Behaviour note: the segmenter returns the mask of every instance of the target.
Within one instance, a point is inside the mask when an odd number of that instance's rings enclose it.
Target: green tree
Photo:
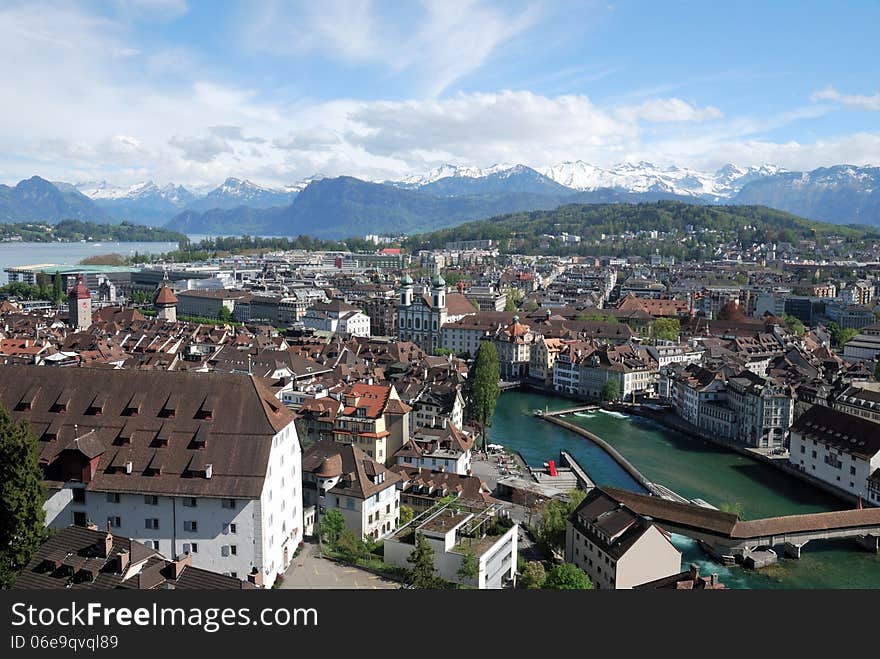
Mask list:
[[[227,323],[233,321],[233,313],[227,307],[223,306],[220,311],[219,318],[221,322]]]
[[[569,492],[566,500],[552,499],[544,506],[537,532],[539,542],[548,553],[562,550],[565,542],[566,523],[568,519],[581,503],[586,495],[582,490],[576,489]]]
[[[605,401],[615,401],[619,400],[621,395],[619,383],[616,379],[609,379],[604,384],[601,390],[601,398]]]
[[[52,300],[56,305],[60,305],[63,300],[64,294],[62,287],[61,277],[58,271],[56,271],[53,278]]]
[[[342,513],[336,509],[329,509],[320,520],[319,530],[321,539],[327,542],[334,547],[346,528],[345,519]]]
[[[42,272],[38,272],[36,278],[37,285],[39,298],[45,300],[51,299],[50,294],[49,288],[46,275]]]
[[[680,321],[676,318],[660,318],[650,323],[650,334],[653,338],[670,341],[677,342],[679,338],[680,328]]]
[[[353,532],[346,528],[339,535],[335,543],[334,549],[339,552],[342,558],[349,563],[355,563],[360,559],[364,558],[368,555],[369,551],[363,539],[356,536]]]
[[[802,321],[795,316],[785,315],[784,320],[785,326],[800,337],[804,336],[806,330]]]
[[[417,534],[415,548],[406,560],[414,566],[408,572],[405,580],[407,584],[417,589],[442,589],[442,580],[437,577],[434,572],[434,550],[423,535]]]
[[[499,383],[499,363],[497,351],[492,341],[483,341],[480,345],[470,378],[471,382],[469,393],[469,406],[471,416],[481,424],[482,432],[482,446],[485,447],[487,442],[487,430],[491,423],[494,412],[500,392]]]
[[[399,524],[402,526],[410,522],[414,517],[414,510],[410,506],[402,505],[400,508]]]
[[[527,313],[531,313],[536,311],[539,307],[538,302],[534,298],[530,298],[525,304],[523,308]]]
[[[510,313],[514,313],[517,311],[517,307],[515,301],[511,292],[507,292],[505,304],[504,311]]]
[[[586,573],[573,564],[568,563],[564,563],[554,567],[547,576],[543,584],[543,588],[548,589],[592,589],[593,585]]]
[[[26,421],[16,422],[5,408],[0,407],[0,588],[8,589],[13,585],[17,575],[27,564],[46,536],[44,511],[45,489],[42,472],[39,465],[39,452],[36,441]]]
[[[594,322],[617,323],[619,322],[616,316],[604,314],[596,312],[581,312],[575,316],[575,320],[587,322]]]
[[[719,510],[732,514],[734,514],[741,519],[744,519],[745,515],[743,505],[739,502],[724,502],[719,506]]]
[[[475,554],[472,549],[468,548],[464,554],[462,562],[457,572],[459,578],[466,582],[475,582],[479,575],[479,564]]]
[[[527,589],[538,589],[542,588],[547,576],[546,571],[542,563],[538,561],[529,561],[522,570],[517,584],[522,588]]]

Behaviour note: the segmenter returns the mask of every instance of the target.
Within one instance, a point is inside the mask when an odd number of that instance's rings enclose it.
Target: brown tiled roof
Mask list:
[[[154,299],[154,303],[161,305],[174,305],[178,303],[178,298],[169,287],[164,285],[157,290]]]
[[[48,483],[59,485],[58,458],[77,436],[88,436],[88,454],[101,456],[87,489],[101,491],[136,492],[175,495],[257,498],[262,492],[272,438],[293,421],[293,414],[273,396],[260,378],[238,375],[92,369],[51,369],[27,366],[0,366],[0,401],[17,418],[27,418],[38,440],[42,465],[46,466]],[[187,473],[187,467],[195,455],[214,468],[211,479]],[[112,467],[131,460],[132,474]],[[149,466],[160,461],[162,469],[158,475],[150,475]],[[101,413],[92,406],[98,395],[103,397]]]
[[[792,427],[792,431],[865,459],[875,456],[880,450],[880,425],[865,419],[819,405],[815,405],[799,417]]]
[[[362,450],[354,445],[338,443],[331,440],[319,440],[305,450],[302,460],[303,473],[317,473],[322,469],[327,459],[340,460],[342,469],[340,481],[331,491],[363,499],[367,498],[389,487],[393,487],[401,478],[397,473],[390,470],[369,456]],[[385,481],[376,484],[371,476],[380,473],[385,473]]]

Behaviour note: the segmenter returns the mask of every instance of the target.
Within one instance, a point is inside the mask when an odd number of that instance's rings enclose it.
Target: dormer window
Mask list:
[[[166,401],[159,413],[159,416],[165,418],[174,418],[179,408],[179,396],[176,394],[171,394]]]
[[[105,392],[101,392],[95,396],[86,412],[87,415],[101,415],[104,413],[109,395]]]
[[[199,427],[194,436],[192,441],[194,448],[201,449],[206,448],[210,431],[209,426],[202,424]]]
[[[41,388],[39,385],[32,385],[15,407],[16,411],[27,411],[32,410],[36,398]]]
[[[52,412],[61,413],[67,413],[69,410],[70,403],[73,393],[72,389],[64,389],[58,396],[54,402],[51,409]]]
[[[167,447],[170,439],[171,432],[167,424],[163,424],[155,436],[153,444],[158,447]]]
[[[197,418],[202,419],[211,420],[214,418],[214,414],[217,407],[217,397],[214,395],[208,395],[203,402],[197,414]]]
[[[145,395],[142,391],[134,394],[123,410],[123,416],[135,416],[141,413],[144,401]]]

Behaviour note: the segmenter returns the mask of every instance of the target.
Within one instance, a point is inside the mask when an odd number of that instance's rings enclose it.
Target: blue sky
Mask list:
[[[204,186],[234,175],[270,185],[289,184],[318,172],[381,179],[422,172],[445,162],[481,166],[507,161],[540,167],[577,159],[603,166],[638,160],[710,170],[730,161],[743,165],[771,163],[795,170],[841,163],[880,164],[880,49],[875,45],[880,3],[619,1],[491,2],[441,0],[418,2],[123,0],[46,2],[0,2],[0,66],[6,82],[0,112],[0,180],[11,182],[35,174],[62,181],[107,180],[121,185],[147,180]]]

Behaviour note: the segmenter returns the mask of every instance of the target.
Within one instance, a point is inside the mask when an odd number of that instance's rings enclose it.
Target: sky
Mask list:
[[[355,0],[104,0],[0,0],[0,71],[5,82],[0,100],[0,181],[11,184],[36,174],[58,182],[106,181],[123,186],[145,181],[207,187],[233,176],[272,186],[291,184],[316,174],[384,180],[422,173],[445,162],[478,167],[507,163],[542,167],[576,159],[604,167],[640,160],[710,171],[730,162],[745,166],[769,163],[797,171],[836,164],[880,164],[880,50],[877,46],[879,0],[833,3],[802,0],[715,2],[609,0],[603,1]]]

